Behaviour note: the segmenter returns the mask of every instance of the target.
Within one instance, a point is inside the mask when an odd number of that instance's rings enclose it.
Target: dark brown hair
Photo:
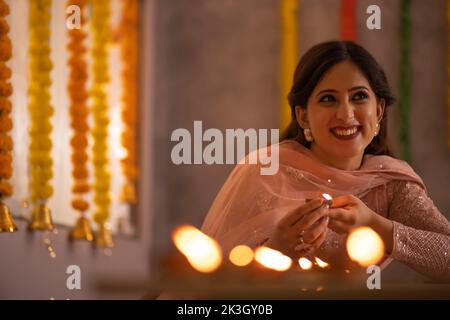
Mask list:
[[[356,65],[366,77],[370,85],[378,100],[383,99],[386,107],[393,104],[395,100],[392,94],[383,69],[372,56],[369,52],[359,45],[350,41],[329,41],[314,46],[303,55],[295,70],[292,88],[288,96],[292,119],[288,127],[281,135],[281,140],[292,139],[297,141],[308,148],[310,147],[310,143],[306,141],[302,129],[297,121],[295,111],[296,106],[306,109],[309,98],[317,84],[323,77],[326,72],[335,65],[346,60],[350,61]],[[366,148],[364,153],[380,155],[391,155],[388,145],[387,138],[387,112],[385,111],[381,120],[379,133]]]

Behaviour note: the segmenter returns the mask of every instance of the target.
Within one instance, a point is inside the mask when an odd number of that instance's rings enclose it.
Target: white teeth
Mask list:
[[[334,129],[333,131],[338,135],[342,136],[346,136],[353,135],[358,130],[357,127],[353,127],[352,129],[347,129],[343,130],[339,129]]]

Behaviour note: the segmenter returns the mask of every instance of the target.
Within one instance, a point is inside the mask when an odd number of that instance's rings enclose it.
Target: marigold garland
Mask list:
[[[53,176],[52,166],[53,162],[51,156],[52,144],[50,135],[52,131],[51,118],[53,114],[53,108],[51,104],[50,86],[52,82],[50,73],[53,67],[50,55],[50,37],[51,33],[50,28],[51,12],[52,0],[29,0],[29,32],[30,36],[29,53],[29,101],[28,108],[30,116],[30,127],[29,132],[30,136],[29,157],[31,173],[30,181],[31,197],[34,202],[38,201],[44,201],[50,198],[54,192],[50,182]]]
[[[130,203],[136,203],[135,185],[138,174],[136,150],[136,140],[137,134],[136,129],[137,125],[138,75],[138,64],[139,56],[138,52],[139,32],[139,20],[138,16],[139,10],[139,0],[121,0],[121,13],[122,13],[119,30],[121,49],[122,67],[122,86],[123,90],[122,99],[122,119],[124,128],[121,140],[123,146],[127,152],[126,156],[121,161],[122,171],[127,180],[123,188],[123,200]]]
[[[297,15],[299,4],[299,0],[281,0],[280,4],[281,32],[281,104],[282,108],[281,113],[281,123],[280,125],[283,130],[288,126],[291,118],[291,113],[287,98],[292,82],[294,72],[298,57],[298,36]]]
[[[356,18],[356,0],[341,0],[341,39],[346,40],[357,41]]]
[[[91,2],[92,8],[91,16],[92,46],[91,54],[92,56],[92,73],[93,77],[91,90],[93,123],[92,136],[94,141],[92,150],[93,155],[94,177],[94,201],[96,208],[93,218],[100,228],[109,219],[109,208],[111,201],[109,192],[111,179],[108,164],[108,129],[109,123],[107,94],[106,87],[109,81],[108,66],[108,49],[110,32],[109,28],[109,24],[111,13],[111,5],[109,0],[96,0]]]
[[[11,83],[9,82],[12,74],[11,70],[6,64],[12,55],[12,45],[9,36],[10,28],[5,16],[9,15],[9,6],[4,0],[0,0],[0,201],[5,197],[10,197],[13,191],[12,186],[8,181],[12,176],[13,171],[12,162],[13,141],[10,135],[13,125],[11,117],[12,105],[9,99],[13,91]]]

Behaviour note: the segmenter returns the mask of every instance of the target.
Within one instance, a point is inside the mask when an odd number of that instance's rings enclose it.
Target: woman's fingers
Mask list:
[[[329,214],[330,220],[327,226],[334,231],[339,234],[344,234],[348,232],[355,223],[356,218],[350,211],[343,208],[334,208],[329,209]]]
[[[303,230],[306,230],[312,226],[319,220],[324,217],[328,215],[328,207],[323,206],[318,209],[315,210],[310,213],[305,215],[295,224],[295,228],[299,233]]]
[[[315,199],[311,201],[310,201],[298,208],[289,213],[279,221],[279,226],[283,228],[288,228],[292,226],[293,225],[306,214],[318,208],[322,205],[323,199]]]
[[[326,216],[321,218],[321,220],[316,223],[311,227],[304,232],[303,239],[305,243],[307,243],[311,244],[324,233],[326,233],[327,225],[328,227],[329,218]]]
[[[355,222],[355,218],[351,211],[343,208],[331,208],[329,209],[328,210],[328,214],[331,220],[335,220],[350,224],[354,224]]]
[[[319,237],[316,238],[312,244],[311,242],[312,248],[309,250],[317,250],[322,244],[325,241],[327,234],[326,228],[325,231],[320,234]]]
[[[306,253],[312,250],[313,246],[312,244],[302,243],[300,244],[299,244],[293,249],[297,252]]]
[[[329,223],[328,224],[328,228],[339,234],[346,234],[350,230],[351,226],[348,224],[344,222],[336,220],[330,219]]]
[[[331,208],[345,207],[345,206],[353,204],[355,199],[353,195],[343,195],[345,196],[334,197],[332,203]]]

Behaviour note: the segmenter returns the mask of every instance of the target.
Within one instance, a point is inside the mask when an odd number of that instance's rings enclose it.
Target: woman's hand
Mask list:
[[[391,253],[393,249],[393,222],[390,220],[376,213],[369,208],[358,198],[352,195],[347,195],[345,196],[337,197],[333,199],[333,204],[329,210],[329,215],[330,219],[328,227],[334,231],[341,234],[347,234],[354,228],[362,226],[367,226],[371,228],[380,235],[383,240],[387,254]]]
[[[337,233],[341,234],[345,234],[349,233],[351,229],[362,226],[370,226],[372,222],[375,213],[369,208],[358,198],[352,195],[346,195],[339,197],[333,198],[333,203],[329,211],[329,215],[330,219],[328,227]]]
[[[290,257],[297,258],[301,255],[311,253],[321,246],[326,237],[326,232],[328,224],[328,207],[323,204],[323,199],[316,199],[308,202],[300,207],[289,213],[278,222],[271,236],[265,245],[277,250]]]

